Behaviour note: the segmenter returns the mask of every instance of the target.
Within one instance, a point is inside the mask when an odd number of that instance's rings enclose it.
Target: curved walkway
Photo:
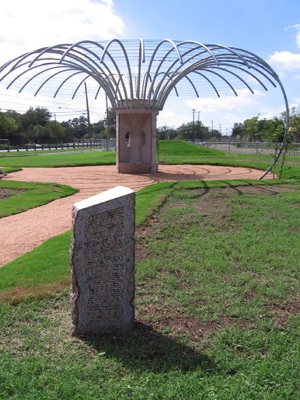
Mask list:
[[[70,167],[64,168],[26,168],[19,172],[12,173],[2,179],[31,182],[51,182],[69,185],[80,190],[75,195],[60,199],[43,206],[12,216],[0,219],[0,233],[1,243],[0,266],[4,265],[38,246],[48,239],[69,230],[72,222],[71,217],[72,204],[116,186],[126,186],[135,191],[152,184],[162,182],[186,180],[249,179],[258,179],[263,172],[249,168],[209,166],[205,165],[160,165],[158,173],[140,175],[118,174],[115,166]]]

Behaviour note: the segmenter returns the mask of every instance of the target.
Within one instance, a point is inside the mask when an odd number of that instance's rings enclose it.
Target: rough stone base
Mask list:
[[[156,163],[155,166],[150,165],[152,164],[136,163],[119,163],[118,167],[119,169],[118,173],[131,174],[137,174],[154,173],[158,170],[157,165]]]

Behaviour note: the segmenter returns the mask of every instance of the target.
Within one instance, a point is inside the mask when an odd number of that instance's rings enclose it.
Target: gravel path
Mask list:
[[[0,266],[4,265],[38,246],[48,239],[66,231],[71,228],[71,210],[74,203],[119,185],[126,186],[136,191],[153,183],[184,180],[251,179],[258,179],[263,172],[249,168],[209,166],[203,165],[199,166],[191,165],[160,165],[157,173],[140,175],[118,174],[115,166],[103,166],[56,168],[26,168],[19,172],[12,173],[2,179],[31,182],[51,182],[69,185],[80,190],[77,194],[55,201],[43,206],[12,216],[0,219],[0,231],[1,243]]]

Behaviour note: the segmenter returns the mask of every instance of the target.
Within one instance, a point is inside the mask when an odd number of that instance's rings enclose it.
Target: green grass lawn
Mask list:
[[[299,398],[300,382],[300,308],[299,295],[300,247],[300,201],[299,158],[288,159],[285,180],[257,181],[187,181],[176,183],[160,183],[141,190],[136,197],[136,325],[131,334],[99,337],[75,338],[70,336],[69,290],[70,282],[69,252],[71,232],[52,238],[36,249],[0,269],[0,399],[144,399],[171,400],[232,399],[295,400]],[[248,156],[258,163],[268,162],[263,157]],[[175,147],[164,158],[177,156]]]
[[[11,155],[0,156],[0,167],[3,167],[6,171],[6,167],[23,168],[29,167],[40,168],[70,167],[75,166],[102,165],[113,165],[116,161],[116,152],[99,152],[95,151],[87,152],[67,152],[61,153],[53,151],[53,152],[44,153],[40,151],[41,152],[19,153],[11,153]]]
[[[46,204],[57,199],[71,195],[77,192],[78,190],[66,185],[47,183],[20,182],[5,180],[0,180],[0,190],[6,189],[13,195],[1,200],[0,214],[0,218],[19,213],[38,206]]]
[[[158,150],[158,158],[159,162],[169,164],[200,164],[249,167],[258,169],[265,170],[272,164],[272,155],[238,154],[227,153],[186,142],[180,141],[159,141]],[[113,152],[70,152],[66,153],[52,152],[44,153],[41,151],[34,151],[26,153],[4,153],[0,155],[0,166],[7,172],[28,167],[65,167],[76,166],[99,165],[113,165],[116,161],[116,154]],[[288,156],[284,167],[282,179],[300,179],[300,169],[297,156]]]
[[[146,399],[298,399],[300,379],[299,259],[299,183],[263,184],[226,182],[182,182],[171,186],[153,185],[154,197],[150,198],[154,212],[137,230],[136,295],[136,324],[133,333],[121,336],[74,338],[70,336],[69,293],[69,258],[70,232],[52,239],[32,252],[0,269],[1,292],[17,296],[32,288],[31,298],[13,303],[2,297],[1,314],[1,347],[0,398],[57,399]],[[144,201],[137,196],[137,212]]]

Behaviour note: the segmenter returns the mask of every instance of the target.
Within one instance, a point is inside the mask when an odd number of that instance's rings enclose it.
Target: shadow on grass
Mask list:
[[[190,371],[200,369],[203,373],[210,374],[216,374],[220,372],[218,367],[212,359],[206,355],[192,348],[165,334],[158,332],[151,327],[136,321],[133,331],[127,334],[113,335],[80,337],[84,342],[101,353],[105,353],[106,356],[111,357],[121,362],[126,366],[134,370],[142,371],[163,372],[171,370],[178,370],[184,373]]]

